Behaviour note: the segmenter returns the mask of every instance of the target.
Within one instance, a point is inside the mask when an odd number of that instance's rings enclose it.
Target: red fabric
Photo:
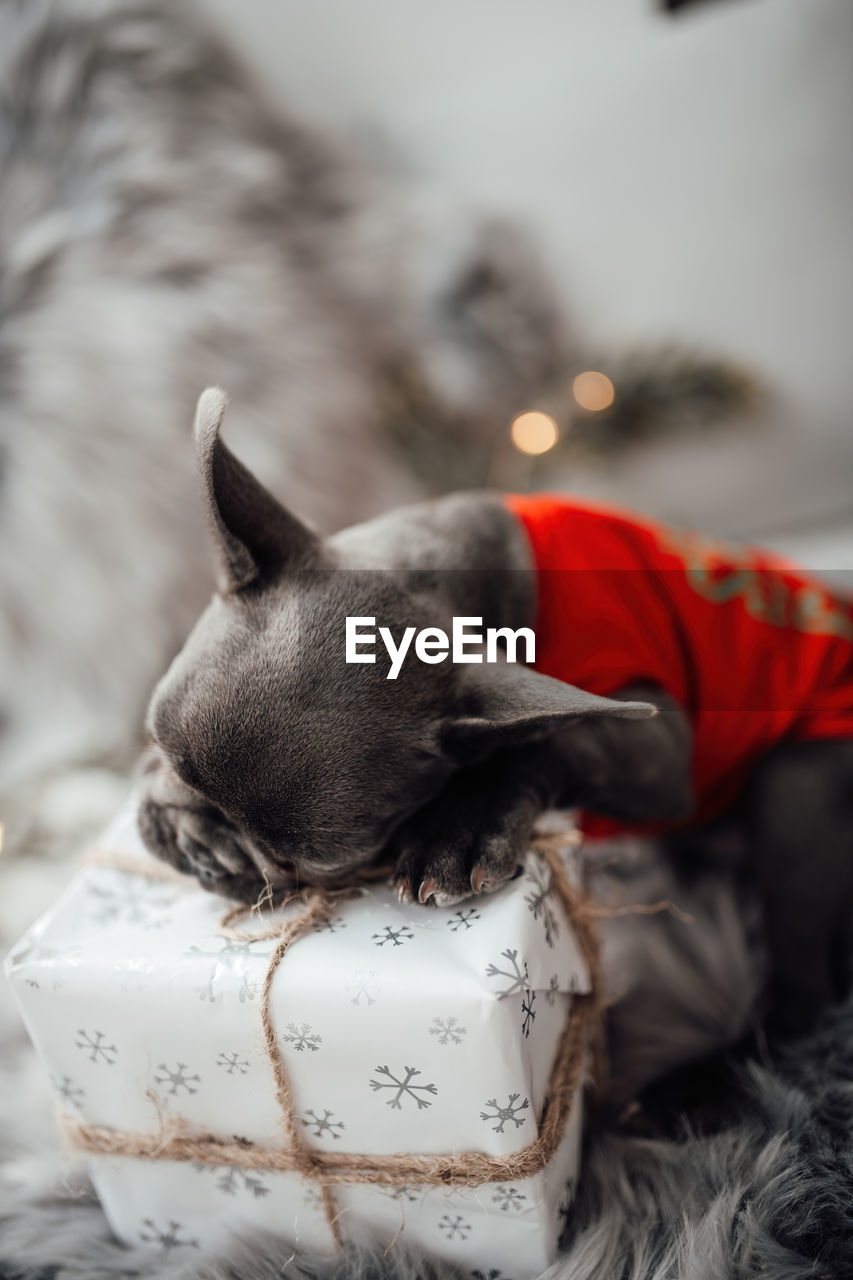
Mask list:
[[[678,532],[600,505],[545,495],[506,497],[506,504],[526,528],[537,567],[539,588],[535,666],[542,672],[604,696],[632,681],[654,681],[684,705],[694,730],[692,773],[697,801],[691,821],[706,821],[730,805],[760,756],[783,738],[853,737],[853,600],[844,600],[789,562],[757,549],[737,549],[696,534]],[[597,819],[587,825],[597,833],[616,829],[616,824]]]

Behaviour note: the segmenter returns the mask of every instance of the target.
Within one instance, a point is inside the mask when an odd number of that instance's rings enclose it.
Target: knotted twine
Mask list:
[[[363,891],[358,887],[334,892],[314,887],[299,890],[277,905],[282,908],[302,903],[302,914],[263,932],[246,932],[233,926],[253,908],[240,905],[227,911],[220,922],[223,934],[237,940],[278,940],[269,960],[261,992],[260,1013],[263,1037],[274,1080],[285,1147],[269,1146],[221,1138],[212,1133],[189,1132],[187,1124],[161,1115],[161,1132],[156,1136],[78,1122],[66,1114],[61,1118],[65,1135],[72,1146],[96,1155],[195,1163],[274,1172],[296,1172],[318,1185],[329,1229],[339,1248],[342,1242],[332,1190],[334,1184],[351,1183],[387,1185],[466,1186],[519,1181],[536,1175],[549,1163],[561,1142],[579,1083],[588,1046],[592,1052],[593,1079],[600,1090],[604,1073],[601,964],[595,916],[604,914],[570,883],[560,852],[578,839],[576,833],[536,836],[532,846],[549,868],[552,888],[573,928],[590,976],[590,992],[573,994],[555,1054],[536,1137],[515,1153],[494,1157],[478,1151],[432,1155],[407,1154],[381,1155],[320,1151],[305,1144],[295,1112],[293,1094],[272,1021],[271,992],[275,975],[290,946],[305,933],[327,922],[337,901]],[[152,878],[186,880],[170,869],[101,851],[92,861]]]

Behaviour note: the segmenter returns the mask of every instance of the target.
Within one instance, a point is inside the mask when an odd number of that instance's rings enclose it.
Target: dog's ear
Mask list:
[[[224,594],[240,590],[264,574],[306,566],[316,559],[320,546],[319,538],[284,508],[231,452],[221,439],[219,432],[228,402],[225,393],[217,388],[207,388],[199,398],[194,425],[195,448],[207,517],[215,539],[219,590]]]
[[[503,664],[469,667],[463,679],[463,691],[457,711],[442,725],[441,742],[443,750],[460,763],[470,763],[501,749],[540,738],[561,724],[583,718],[605,716],[629,719],[645,719],[657,714],[657,709],[650,703],[614,699],[595,695],[519,664]]]

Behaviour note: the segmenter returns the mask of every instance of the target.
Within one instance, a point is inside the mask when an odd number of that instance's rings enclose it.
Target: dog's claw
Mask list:
[[[475,894],[479,894],[483,891],[483,887],[486,879],[486,869],[480,864],[475,864],[471,872],[470,880],[472,889]]]
[[[439,882],[433,878],[427,878],[421,884],[418,895],[418,901],[422,904],[426,904],[431,897],[439,891]]]
[[[410,882],[407,878],[402,878],[397,885],[397,891],[398,901],[402,904],[408,904],[413,902],[413,897]]]

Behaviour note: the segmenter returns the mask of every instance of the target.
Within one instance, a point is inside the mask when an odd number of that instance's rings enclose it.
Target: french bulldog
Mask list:
[[[799,1026],[838,988],[832,960],[853,899],[853,732],[810,741],[792,731],[745,752],[738,736],[742,708],[713,707],[715,759],[696,689],[680,689],[671,672],[691,645],[719,647],[718,638],[677,627],[670,616],[693,568],[657,576],[647,638],[621,646],[630,656],[620,663],[609,651],[608,608],[627,626],[639,611],[630,595],[645,577],[608,579],[607,562],[634,527],[612,512],[590,511],[589,538],[603,536],[600,575],[560,574],[559,553],[548,563],[534,519],[496,493],[465,493],[411,506],[323,539],[283,507],[232,454],[219,435],[227,397],[211,388],[200,398],[195,424],[196,455],[216,558],[217,592],[153,694],[146,723],[152,743],[142,765],[141,835],[152,852],[225,896],[251,901],[293,882],[335,885],[365,866],[388,861],[403,901],[443,905],[497,889],[517,872],[537,817],[548,806],[572,806],[622,824],[662,823],[664,830],[687,832],[714,813],[707,796],[743,813],[765,909],[774,970],[774,1009]],[[467,642],[455,662],[440,642],[460,619],[493,629],[506,643],[490,655]],[[543,643],[560,678],[511,657],[512,632],[534,631],[540,668]],[[593,689],[570,683],[554,654],[578,646]],[[757,660],[768,671],[786,627],[760,619],[770,646]],[[614,595],[600,607],[605,630],[590,631],[589,591]],[[717,652],[732,688],[736,664],[749,667],[744,652]],[[706,571],[704,603],[713,610],[732,601],[712,598],[722,579]],[[853,712],[839,677],[832,688],[836,719]],[[393,662],[408,634],[422,655]],[[370,640],[383,627],[389,654]],[[542,609],[561,592],[558,614]],[[349,642],[361,627],[357,658]],[[843,674],[853,688],[853,662]]]

